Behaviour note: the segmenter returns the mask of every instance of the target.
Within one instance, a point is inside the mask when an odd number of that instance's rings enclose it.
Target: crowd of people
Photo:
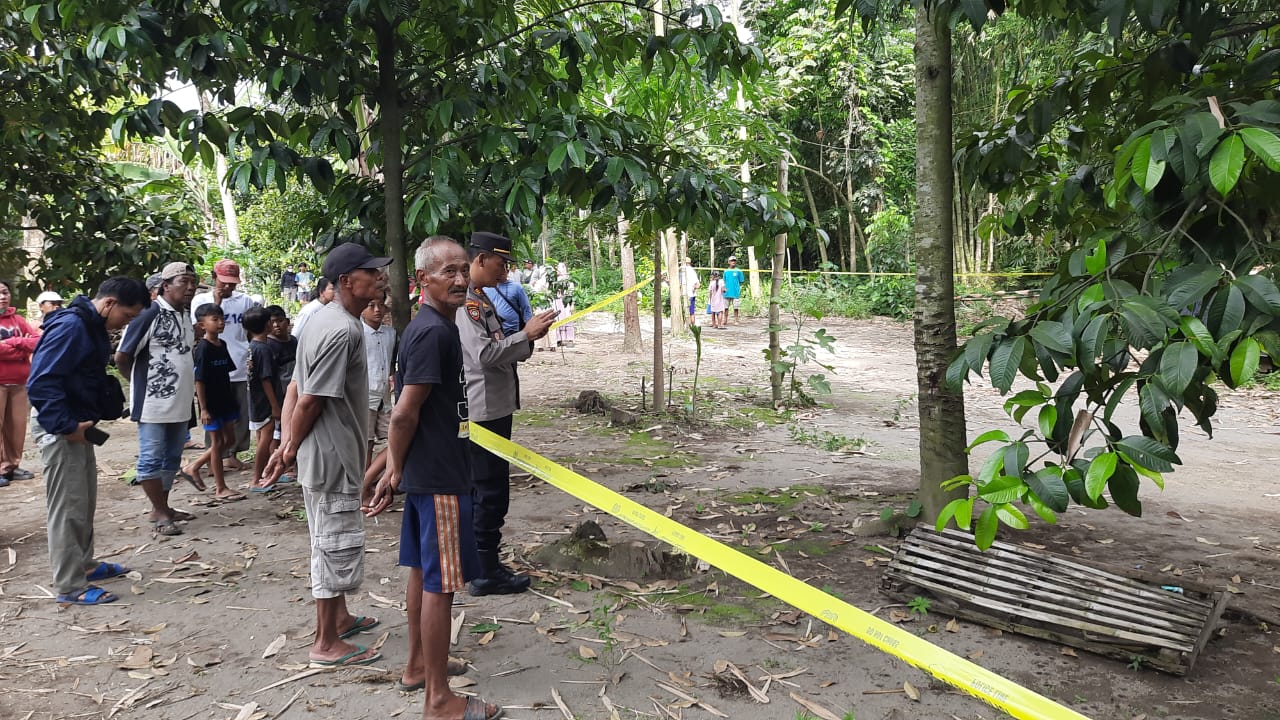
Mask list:
[[[243,467],[236,454],[257,445],[247,490],[264,493],[296,480],[304,499],[311,550],[310,585],[316,608],[315,635],[308,654],[313,668],[371,664],[381,653],[351,640],[381,623],[347,608],[346,596],[361,587],[365,549],[364,521],[404,497],[399,563],[410,570],[406,596],[410,630],[408,661],[396,685],[401,691],[426,691],[426,717],[497,718],[501,707],[453,694],[447,679],[466,667],[448,657],[452,595],[465,589],[475,596],[524,592],[532,583],[501,561],[502,532],[511,499],[508,463],[468,441],[472,423],[509,438],[519,401],[518,364],[531,356],[564,307],[534,312],[521,283],[511,280],[512,242],[499,234],[476,232],[466,247],[446,236],[429,237],[415,252],[415,277],[422,290],[420,307],[400,339],[387,323],[387,267],[391,261],[350,242],[329,251],[309,302],[292,324],[281,306],[261,307],[238,290],[242,272],[234,260],[217,261],[205,293],[193,265],[176,259],[145,281],[120,276],[105,281],[93,297],[77,296],[64,309],[52,306],[37,329],[8,310],[9,288],[0,283],[0,357],[20,353],[25,364],[3,378],[3,400],[29,396],[46,487],[50,560],[59,604],[98,605],[119,599],[100,585],[131,570],[94,557],[94,519],[97,500],[96,447],[108,440],[98,423],[128,416],[138,425],[138,458],[134,481],[148,501],[148,516],[156,536],[178,535],[196,517],[169,504],[175,479],[207,492],[202,469],[209,469],[218,501],[243,501],[247,495],[227,481],[227,471]],[[23,432],[11,447],[11,412],[0,413],[1,461],[15,478]],[[205,430],[205,450],[185,467],[181,457],[197,424]],[[129,383],[129,400],[109,368],[112,361]],[[114,350],[111,336],[124,331]]]

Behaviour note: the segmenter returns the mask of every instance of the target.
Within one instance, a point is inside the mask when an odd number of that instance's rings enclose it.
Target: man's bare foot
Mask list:
[[[494,720],[502,716],[502,708],[474,697],[468,698],[460,697],[451,693],[440,703],[425,707],[423,716],[424,720],[430,720],[435,717],[441,720],[458,720],[462,718],[480,717],[484,720]],[[470,708],[472,715],[466,715]]]
[[[217,491],[215,495],[216,499],[227,502],[244,500],[246,497],[243,493],[229,488],[224,488]]]
[[[380,658],[380,653],[375,649],[369,649],[362,645],[340,642],[323,651],[318,650],[313,646],[309,654],[310,663],[327,666],[365,664]]]
[[[227,470],[237,472],[245,470],[247,465],[234,456],[223,459],[223,464],[224,470]]]

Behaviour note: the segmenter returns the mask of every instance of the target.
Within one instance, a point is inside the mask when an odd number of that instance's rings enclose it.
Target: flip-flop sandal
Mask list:
[[[266,493],[279,490],[277,486],[281,481],[278,480],[276,483],[264,486],[259,486],[255,485],[250,488],[250,493],[257,494]]]
[[[112,593],[96,586],[90,585],[80,592],[59,594],[55,601],[62,605],[99,605],[117,601],[118,597]]]
[[[247,496],[242,493],[238,493],[228,496],[215,496],[215,499],[221,502],[234,502],[246,500]]]
[[[287,484],[295,482],[295,478],[289,474],[282,474],[276,482],[279,484]]]
[[[183,530],[172,521],[165,520],[153,523],[153,532],[158,535],[169,536],[175,536],[183,534]]]
[[[180,471],[175,474],[175,477],[182,479],[189,483],[197,490],[203,492],[207,490],[207,487],[202,480],[191,474],[184,471]]]
[[[122,576],[130,572],[129,568],[125,567],[121,565],[104,561],[99,563],[93,570],[86,574],[86,579],[91,582],[97,582]]]
[[[457,658],[449,657],[447,663],[447,675],[452,676],[457,676],[464,675],[469,668],[469,664],[464,660]],[[397,680],[394,686],[397,691],[402,692],[413,692],[424,689],[425,685],[425,681],[412,684],[406,684],[401,680]]]
[[[368,657],[356,660],[360,656],[369,651],[367,647],[360,645],[355,645],[355,650],[339,658],[332,660],[321,660],[309,659],[309,669],[336,668],[341,667],[372,664],[381,658],[381,653],[376,651]]]
[[[468,697],[466,706],[461,720],[496,720],[502,716],[504,711],[501,706],[494,705],[495,709],[492,714],[487,714],[486,709],[488,704],[484,701],[476,697]]]
[[[172,510],[173,521],[189,521],[194,520],[196,516],[187,512],[179,510]]]
[[[375,618],[363,616],[358,616],[352,626],[339,635],[340,638],[346,639],[360,633],[369,631],[375,629],[380,625],[380,621]],[[366,623],[365,621],[372,621]]]

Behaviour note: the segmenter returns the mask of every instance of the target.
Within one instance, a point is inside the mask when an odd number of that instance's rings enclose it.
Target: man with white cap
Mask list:
[[[36,300],[40,313],[40,319],[41,323],[49,315],[57,310],[62,308],[64,304],[64,300],[57,292],[49,291],[44,291],[37,296]]]
[[[176,522],[191,519],[191,514],[173,509],[168,502],[173,480],[179,473],[194,389],[193,349],[194,331],[186,313],[196,292],[197,278],[194,268],[186,262],[169,262],[161,271],[161,289],[153,304],[134,321],[115,355],[116,366],[129,381],[131,398],[130,416],[138,425],[139,449],[134,483],[141,486],[152,506],[149,518],[157,534],[176,535],[182,532]]]
[[[218,304],[224,312],[225,328],[221,338],[237,368],[231,374],[232,388],[239,410],[239,418],[235,424],[235,442],[228,452],[224,467],[231,470],[242,470],[244,466],[235,455],[250,448],[247,364],[245,360],[250,344],[242,325],[243,313],[255,305],[250,297],[236,289],[241,281],[241,269],[233,259],[223,259],[215,263],[213,273],[213,291],[196,295],[191,304],[191,322],[196,325],[195,311],[202,305],[208,303]],[[206,433],[205,445],[212,447],[212,438],[210,433]]]
[[[726,315],[728,309],[732,309],[735,325],[739,324],[739,300],[741,296],[741,288],[745,278],[742,270],[737,267],[736,257],[730,256],[727,261],[728,267],[723,274],[724,290],[724,296],[726,303]]]

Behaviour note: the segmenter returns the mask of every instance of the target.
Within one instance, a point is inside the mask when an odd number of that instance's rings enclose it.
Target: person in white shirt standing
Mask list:
[[[301,339],[305,326],[314,313],[329,303],[334,299],[334,289],[327,278],[322,277],[317,281],[315,298],[302,307],[294,320],[293,334],[295,338]]]
[[[367,368],[369,409],[368,440],[370,463],[377,446],[387,441],[391,413],[393,402],[391,377],[394,373],[394,363],[397,336],[394,327],[384,324],[387,309],[383,298],[372,300],[361,315],[364,334]]]
[[[197,294],[191,303],[192,323],[196,325],[195,310],[205,303],[214,303],[222,308],[225,319],[225,329],[220,336],[237,368],[231,373],[232,389],[239,411],[239,418],[235,424],[235,442],[224,459],[224,467],[230,470],[243,470],[245,466],[236,457],[237,453],[249,450],[250,444],[247,363],[245,359],[248,352],[249,342],[242,325],[243,313],[256,304],[250,297],[236,289],[241,281],[241,269],[233,259],[223,259],[214,264],[212,292]],[[212,433],[206,433],[205,443],[208,448],[212,446]]]
[[[149,518],[156,534],[169,536],[183,533],[177,522],[193,519],[190,514],[171,508],[169,497],[175,476],[181,475],[181,457],[191,411],[191,398],[194,392],[193,348],[194,344],[193,326],[187,322],[187,313],[197,285],[197,276],[191,264],[179,261],[167,264],[161,272],[161,290],[154,303],[137,318],[115,354],[116,365],[129,380],[132,399],[130,405],[131,419],[138,423],[139,447],[136,476],[133,483],[141,486],[152,506]],[[188,476],[183,477],[202,491],[204,486]]]

